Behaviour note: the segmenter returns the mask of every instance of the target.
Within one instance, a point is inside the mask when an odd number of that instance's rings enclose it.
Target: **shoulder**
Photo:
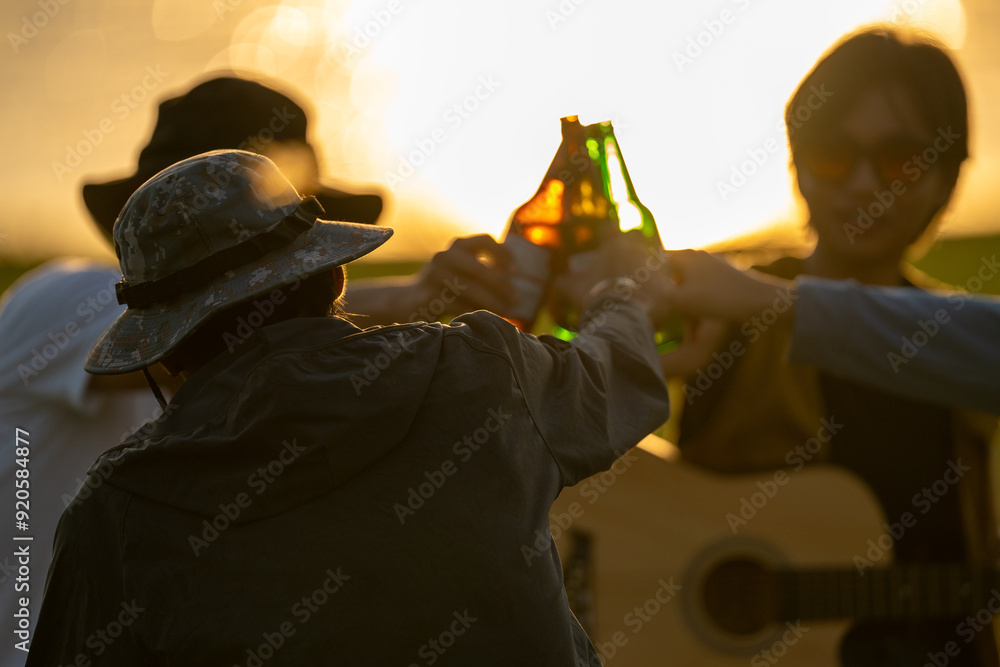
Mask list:
[[[960,288],[935,278],[917,268],[911,264],[905,262],[902,273],[906,286],[918,288],[922,290],[956,291]]]
[[[443,332],[446,337],[458,336],[464,339],[474,340],[501,349],[507,346],[513,341],[517,341],[524,335],[512,324],[506,320],[488,311],[481,310],[465,314],[454,319],[447,325],[443,325]]]
[[[444,349],[454,355],[460,346],[462,352],[458,355],[469,354],[478,359],[501,359],[515,370],[516,375],[533,370],[539,372],[555,363],[553,358],[573,346],[568,342],[549,336],[538,337],[521,331],[507,320],[487,311],[476,311],[456,318],[443,327]]]

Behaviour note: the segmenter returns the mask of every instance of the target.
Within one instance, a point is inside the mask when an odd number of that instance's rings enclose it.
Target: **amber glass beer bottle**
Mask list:
[[[651,253],[661,253],[663,249],[655,220],[650,210],[639,200],[624,160],[611,121],[606,121],[584,126],[588,153],[595,166],[595,174],[599,174],[602,183],[598,186],[609,205],[604,213],[606,221],[601,234],[601,239],[606,239],[610,234],[635,230],[642,234]],[[566,253],[566,267],[572,271],[584,271],[595,256],[594,247],[576,247]],[[561,314],[561,320],[569,329],[555,323],[552,334],[568,341],[576,336],[574,331],[579,319],[579,313],[569,311]],[[670,324],[667,330],[656,333],[660,351],[667,351],[676,345],[680,332],[680,321]],[[633,278],[641,282],[643,268]]]
[[[611,213],[613,205],[610,199],[600,161],[601,143],[581,123],[576,115],[561,118],[562,141],[535,195],[515,210],[511,217],[504,243],[512,257],[512,278],[521,298],[518,304],[506,317],[525,332],[532,329],[545,299],[552,276],[572,266],[573,258],[597,249],[615,226]]]

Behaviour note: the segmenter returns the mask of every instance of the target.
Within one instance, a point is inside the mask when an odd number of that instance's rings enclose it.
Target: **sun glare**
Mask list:
[[[278,81],[306,103],[323,173],[333,185],[382,188],[388,196],[382,222],[398,230],[383,254],[419,259],[441,249],[451,236],[486,232],[501,237],[512,211],[535,193],[560,141],[560,116],[578,115],[583,123],[611,120],[639,198],[655,215],[666,247],[702,247],[786,222],[799,227],[782,116],[786,101],[818,57],[847,32],[882,20],[932,33],[968,62],[977,140],[972,168],[947,226],[969,233],[992,224],[991,184],[1000,165],[994,156],[999,135],[983,120],[995,106],[996,86],[980,5],[954,0],[843,0],[821,3],[792,0],[723,0],[709,4],[639,0],[509,0],[502,2],[364,0],[155,0],[144,5],[123,0],[100,0],[92,9],[60,14],[19,56],[21,86],[50,106],[40,111],[14,109],[7,125],[35,121],[45,124],[45,152],[26,147],[20,152],[37,155],[29,167],[10,174],[11,210],[35,210],[34,195],[43,190],[53,219],[74,206],[91,247],[96,248],[75,183],[89,174],[121,172],[147,139],[159,102],[207,74],[229,69]],[[109,111],[147,65],[169,74],[124,114]],[[68,181],[52,177],[54,160],[63,161],[80,146],[94,154]],[[111,112],[114,129],[91,147],[87,139]],[[19,231],[6,240],[5,251],[35,242],[34,235]],[[50,252],[79,252],[75,245]]]
[[[958,0],[901,0],[895,3],[853,0],[816,6],[813,2],[736,0],[711,11],[700,5],[633,3],[539,3],[513,0],[505,6],[470,9],[467,3],[451,0],[402,10],[378,23],[378,2],[354,4],[355,21],[371,20],[371,39],[360,55],[375,66],[356,70],[355,91],[381,86],[385,72],[392,72],[392,94],[365,94],[366,115],[380,118],[390,150],[381,157],[381,173],[374,174],[398,193],[430,189],[456,205],[470,230],[502,234],[511,211],[533,194],[559,142],[559,116],[579,113],[584,123],[612,119],[640,199],[654,212],[667,247],[703,246],[792,216],[793,207],[782,113],[785,102],[818,56],[842,35],[866,23],[882,20],[939,27],[950,43],[960,36],[963,20]]]
[[[893,6],[888,19],[897,23],[924,30],[936,36],[950,48],[959,49],[965,43],[966,23],[965,13],[960,0],[902,0]]]
[[[632,1],[610,4],[568,0],[540,4],[533,0],[484,5],[447,0],[416,6],[381,0],[330,0],[324,4],[300,2],[260,8],[247,15],[232,32],[230,48],[217,56],[218,64],[280,77],[307,59],[312,63],[311,94],[322,117],[317,127],[333,171],[385,185],[398,200],[421,198],[443,202],[456,211],[466,233],[488,232],[500,237],[513,209],[533,194],[559,142],[559,117],[576,114],[586,123],[612,119],[640,199],[654,212],[667,247],[703,246],[795,218],[782,113],[786,101],[815,60],[842,35],[866,23],[885,21],[930,30],[954,47],[962,44],[965,18],[959,0],[849,0],[806,7],[795,0],[732,0],[708,11],[700,6]]]

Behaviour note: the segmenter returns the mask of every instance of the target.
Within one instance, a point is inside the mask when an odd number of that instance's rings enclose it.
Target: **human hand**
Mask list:
[[[790,296],[794,290],[794,282],[759,273],[751,270],[741,271],[722,259],[703,251],[683,250],[668,253],[670,268],[673,279],[665,293],[666,307],[672,311],[688,317],[712,317],[735,321],[745,320],[771,307],[782,292]],[[793,295],[785,301],[795,300]]]
[[[345,295],[345,309],[353,315],[363,317],[365,324],[385,325],[400,322],[441,320],[479,309],[485,309],[504,314],[516,300],[516,292],[505,269],[511,261],[508,251],[487,234],[456,239],[446,250],[437,253],[418,274],[403,278],[395,277],[363,278],[348,283]]]
[[[713,361],[712,354],[720,349],[730,335],[731,325],[724,320],[712,318],[683,320],[683,334],[674,349],[660,356],[664,377],[678,377],[688,380],[694,378],[698,370],[706,366]]]
[[[662,323],[667,315],[665,308],[665,294],[670,280],[665,253],[650,250],[641,234],[632,232],[616,236],[604,244],[591,261],[582,268],[557,276],[553,284],[553,301],[550,305],[558,322],[560,313],[575,311],[582,312],[590,302],[593,290],[604,281],[612,281],[618,278],[629,278],[634,284],[615,288],[620,295],[634,301],[647,310],[656,324]]]
[[[414,286],[415,292],[416,312],[425,320],[439,319],[481,309],[503,314],[508,311],[516,301],[517,294],[506,270],[511,260],[508,250],[489,235],[483,234],[455,239],[447,250],[438,252],[417,276]]]

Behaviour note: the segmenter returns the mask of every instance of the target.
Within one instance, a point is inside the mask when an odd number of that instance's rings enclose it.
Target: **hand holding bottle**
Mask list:
[[[446,305],[446,315],[452,316],[481,309],[503,314],[516,303],[517,293],[507,270],[511,260],[508,250],[487,234],[457,238],[446,250],[437,252],[417,277],[416,288],[419,292],[418,302],[425,304],[433,303],[436,298]]]
[[[716,317],[738,322],[759,314],[771,306],[780,292],[794,291],[794,282],[767,275],[751,270],[741,271],[722,259],[703,251],[685,250],[668,253],[674,283],[666,294],[667,306],[685,317]]]
[[[666,253],[652,251],[640,232],[630,232],[610,238],[597,252],[593,261],[578,269],[568,271],[556,277],[553,284],[553,297],[581,313],[603,294],[632,301],[646,310],[657,327],[665,323],[672,313],[667,306],[667,295],[672,288]]]
[[[722,259],[703,251],[686,250],[668,253],[672,278],[664,297],[666,308],[684,317],[684,334],[674,350],[661,355],[661,363],[665,377],[693,378],[697,371],[712,361],[713,356],[731,336],[733,324],[758,315],[773,304],[777,291],[794,289],[794,282],[750,271],[741,271]]]
[[[349,281],[345,296],[347,311],[364,315],[363,324],[390,324],[398,322],[442,320],[475,310],[483,309],[503,314],[513,308],[518,299],[518,292],[507,270],[511,262],[509,251],[487,234],[458,238],[445,250],[437,253],[421,272],[413,276],[372,278]]]

